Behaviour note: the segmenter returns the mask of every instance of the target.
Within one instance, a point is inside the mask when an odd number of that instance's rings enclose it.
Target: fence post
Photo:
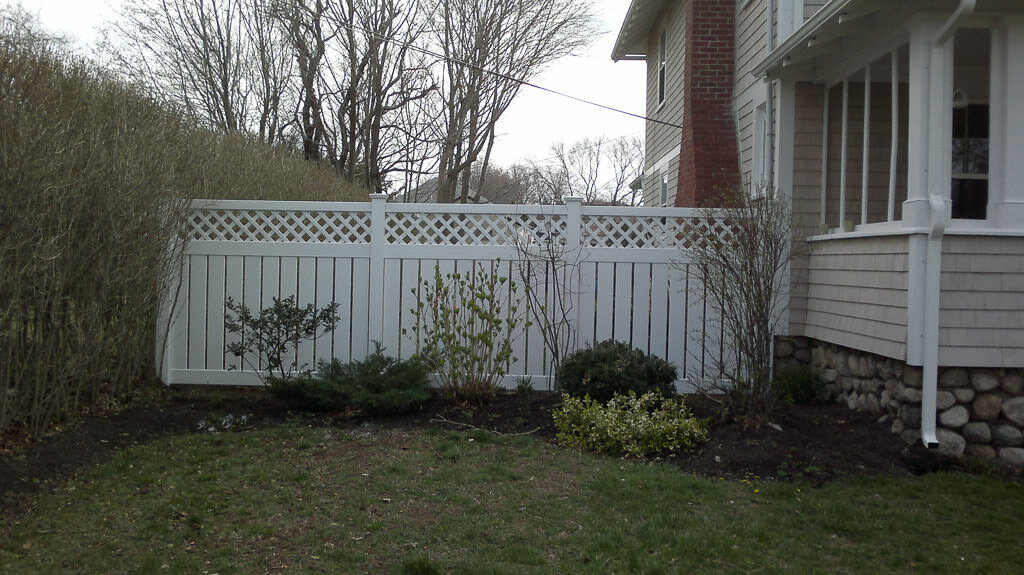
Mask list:
[[[564,198],[567,210],[566,241],[567,253],[574,253],[580,246],[583,234],[581,213],[583,198],[574,196],[568,196]]]
[[[371,204],[370,282],[369,299],[369,335],[371,340],[383,342],[384,292],[384,263],[386,239],[386,205],[387,194],[370,194]]]

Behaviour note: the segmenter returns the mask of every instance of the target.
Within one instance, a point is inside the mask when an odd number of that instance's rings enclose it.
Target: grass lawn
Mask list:
[[[1019,483],[990,477],[943,473],[911,479],[846,479],[815,488],[799,483],[764,482],[753,476],[738,482],[691,476],[670,465],[640,463],[571,452],[531,437],[499,437],[479,432],[378,429],[359,431],[291,426],[257,431],[177,436],[120,452],[112,463],[79,475],[54,494],[43,495],[29,517],[2,526],[0,572],[5,573],[437,573],[933,573],[1012,573],[1024,566],[1024,487]]]

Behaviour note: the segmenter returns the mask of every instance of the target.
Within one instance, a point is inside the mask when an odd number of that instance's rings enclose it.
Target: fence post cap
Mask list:
[[[374,194],[369,194],[369,199],[372,200],[385,200],[388,198],[388,194],[382,193],[372,193]]]
[[[566,196],[565,195],[564,200],[567,204],[571,202],[580,203],[584,202],[584,198],[580,196]]]

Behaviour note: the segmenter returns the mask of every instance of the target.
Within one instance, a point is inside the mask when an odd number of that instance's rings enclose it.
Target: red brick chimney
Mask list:
[[[716,194],[739,187],[740,179],[737,138],[732,103],[734,82],[735,22],[736,0],[688,0],[686,10],[687,33],[685,41],[684,82],[683,107],[684,111],[678,184],[675,205],[680,207],[713,206]]]

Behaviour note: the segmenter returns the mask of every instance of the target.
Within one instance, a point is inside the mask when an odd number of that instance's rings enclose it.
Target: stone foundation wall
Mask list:
[[[969,457],[985,460],[996,460],[1019,467],[1024,466],[1024,369],[1000,370],[973,368],[940,367],[937,398],[937,434],[942,452],[957,457]],[[795,364],[809,365],[824,378],[826,398],[846,404],[851,409],[879,414],[881,420],[892,421],[892,431],[909,444],[920,440],[920,427],[922,388],[922,372],[920,367],[907,366],[903,362],[806,338],[780,337],[775,342],[776,369]]]

